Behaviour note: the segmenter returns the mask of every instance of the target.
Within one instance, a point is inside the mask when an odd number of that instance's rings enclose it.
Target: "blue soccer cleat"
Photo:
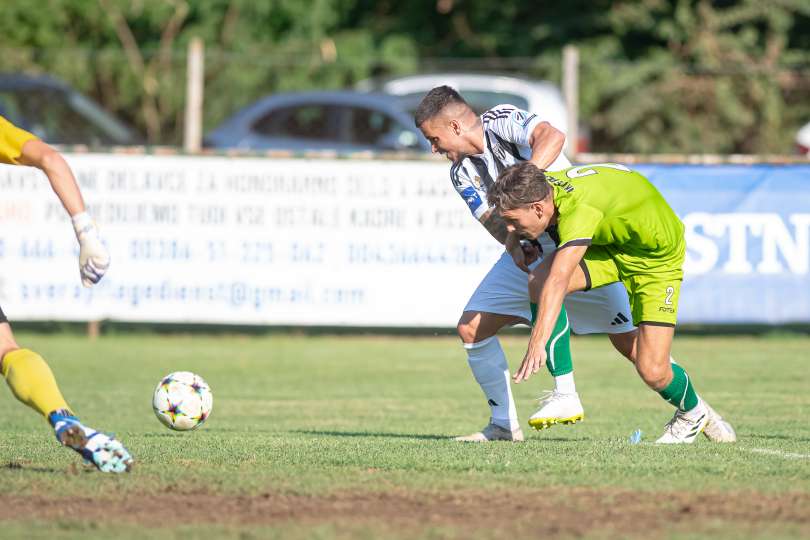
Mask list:
[[[121,473],[131,471],[134,461],[127,449],[121,443],[112,436],[94,430],[85,426],[67,410],[59,410],[50,414],[48,419],[54,429],[57,440],[63,445],[71,448],[77,452],[89,463],[93,465],[102,472]]]

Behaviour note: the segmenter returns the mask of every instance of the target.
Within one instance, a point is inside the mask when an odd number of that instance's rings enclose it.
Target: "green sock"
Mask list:
[[[659,393],[665,400],[682,411],[687,411],[693,409],[698,403],[698,399],[692,383],[688,375],[682,367],[673,362],[671,365],[673,373],[673,379],[669,385]]]
[[[562,306],[554,328],[546,345],[546,350],[548,357],[546,365],[551,375],[555,377],[573,372],[572,358],[570,351],[570,329],[566,309]],[[532,326],[534,326],[537,317],[538,305],[534,303],[530,303],[530,307],[532,315]]]

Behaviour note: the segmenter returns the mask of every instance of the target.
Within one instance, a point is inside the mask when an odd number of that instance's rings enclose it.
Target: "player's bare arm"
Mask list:
[[[36,167],[43,171],[51,184],[53,190],[70,216],[84,212],[85,206],[81,193],[70,167],[60,153],[45,143],[39,140],[29,140],[23,146],[19,162],[24,165]]]
[[[44,172],[61,203],[70,216],[80,246],[79,259],[80,276],[83,286],[88,287],[99,282],[109,268],[110,260],[109,252],[100,239],[95,222],[85,210],[85,205],[80,189],[68,164],[61,154],[41,140],[28,140],[22,147],[19,160],[20,164],[38,168]]]
[[[587,246],[583,245],[562,247],[553,254],[553,261],[549,270],[542,283],[540,297],[538,301],[539,309],[537,321],[532,331],[529,342],[528,349],[521,365],[513,377],[515,384],[526,380],[540,369],[546,363],[546,354],[545,347],[554,327],[565,296],[570,292],[584,289],[586,285],[584,275],[578,267],[587,250]],[[532,277],[538,279],[543,279],[536,269]]]
[[[509,232],[506,223],[500,215],[491,208],[481,216],[480,221],[481,223],[492,236],[500,243],[506,245],[507,239]]]
[[[529,142],[532,150],[531,162],[535,164],[538,168],[545,170],[557,159],[562,151],[566,137],[564,133],[551,125],[549,122],[544,121],[539,123],[534,129]]]

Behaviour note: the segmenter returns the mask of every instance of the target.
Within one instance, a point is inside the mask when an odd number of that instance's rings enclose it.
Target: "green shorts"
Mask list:
[[[670,326],[675,326],[680,288],[683,277],[683,261],[685,250],[679,245],[672,255],[660,259],[629,256],[615,251],[608,246],[590,246],[587,250],[582,262],[589,288],[595,288],[617,281],[622,281],[628,292],[633,321],[636,326],[642,323]]]

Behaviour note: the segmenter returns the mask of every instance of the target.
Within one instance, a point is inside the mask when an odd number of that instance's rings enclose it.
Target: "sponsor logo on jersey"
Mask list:
[[[479,194],[473,187],[468,187],[463,190],[461,194],[471,211],[474,212],[483,204]]]
[[[511,117],[512,121],[524,128],[527,127],[531,120],[537,116],[534,114],[529,114],[523,111],[516,110],[512,113]]]

